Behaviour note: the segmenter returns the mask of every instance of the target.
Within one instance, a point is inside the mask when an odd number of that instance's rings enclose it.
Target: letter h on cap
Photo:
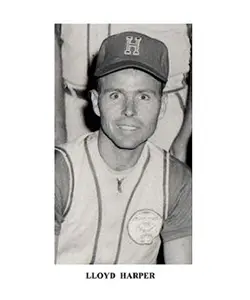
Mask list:
[[[132,36],[127,36],[126,39],[126,48],[124,52],[125,55],[139,55],[140,53],[139,54],[140,43],[142,38],[135,37],[135,38]],[[131,52],[131,48],[135,48],[133,50],[133,52]],[[135,41],[133,42],[132,43],[133,39],[133,37]]]

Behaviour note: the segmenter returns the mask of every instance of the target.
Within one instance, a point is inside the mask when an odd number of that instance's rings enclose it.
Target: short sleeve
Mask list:
[[[65,209],[68,197],[69,189],[69,173],[67,165],[63,156],[59,151],[56,151],[55,156],[55,201],[54,205],[55,219],[55,235],[60,235],[61,225],[64,219],[64,216],[63,216]]]
[[[176,239],[181,238],[192,235],[192,181],[191,172],[187,166],[175,158],[171,156],[170,158],[169,181],[169,197],[168,212],[161,234],[163,241],[166,242]]]

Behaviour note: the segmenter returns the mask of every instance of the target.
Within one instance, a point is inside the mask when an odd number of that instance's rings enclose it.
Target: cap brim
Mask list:
[[[159,80],[163,82],[167,82],[167,78],[166,78],[161,74],[154,69],[147,65],[137,61],[122,61],[106,66],[107,67],[97,69],[94,74],[95,77],[101,77],[117,71],[129,68],[135,68],[143,71],[150,74],[151,75]]]

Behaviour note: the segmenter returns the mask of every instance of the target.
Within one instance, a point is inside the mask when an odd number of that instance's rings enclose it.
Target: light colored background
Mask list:
[[[169,93],[167,112],[162,120],[159,121],[157,129],[155,133],[150,140],[159,146],[168,150],[173,140],[179,131],[183,118],[183,108],[186,102],[188,86],[184,86],[183,81],[189,70],[190,52],[190,42],[187,33],[187,26],[184,24],[62,24],[62,30],[61,37],[63,41],[62,52],[63,76],[68,86],[85,90],[88,78],[87,76],[88,66],[98,51],[103,40],[110,35],[125,31],[137,31],[158,39],[164,42],[167,46],[169,50],[170,69],[169,80],[165,88]],[[72,96],[65,94],[66,114],[66,122],[68,141],[71,141],[80,135],[88,132],[82,112],[83,108],[87,106],[87,101],[79,98],[76,95]],[[170,92],[177,90],[177,92]]]
[[[1,216],[0,220],[1,236],[1,299],[12,299],[43,300],[48,298],[64,300],[101,299],[158,299],[167,298],[179,300],[249,299],[249,217],[250,205],[248,188],[249,184],[249,116],[250,107],[247,89],[249,85],[249,11],[247,3],[215,1],[203,2],[182,1],[160,2],[154,1],[152,6],[146,6],[144,1],[126,1],[126,5],[103,1],[99,3],[80,1],[76,3],[62,0],[49,3],[30,2],[26,11],[24,2],[5,2],[2,12],[1,40],[5,42],[1,48],[2,99],[1,106]],[[95,22],[97,18],[100,22],[128,20],[144,23],[150,20],[162,23],[187,20],[193,22],[193,84],[194,145],[193,178],[193,234],[194,261],[192,266],[126,266],[126,270],[147,270],[156,272],[157,279],[153,281],[87,281],[83,279],[86,271],[125,270],[123,266],[61,266],[53,266],[54,240],[53,224],[54,220],[54,176],[53,172],[54,124],[54,35],[53,24],[62,20]]]

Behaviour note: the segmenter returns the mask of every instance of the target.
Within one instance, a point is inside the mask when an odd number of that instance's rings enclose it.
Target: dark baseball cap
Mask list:
[[[98,54],[96,68],[94,75],[96,77],[101,77],[120,70],[130,68],[135,68],[148,73],[164,83],[166,83],[168,79],[169,69],[169,63],[168,50],[165,44],[158,40],[137,32],[123,32],[110,36],[103,41]]]

